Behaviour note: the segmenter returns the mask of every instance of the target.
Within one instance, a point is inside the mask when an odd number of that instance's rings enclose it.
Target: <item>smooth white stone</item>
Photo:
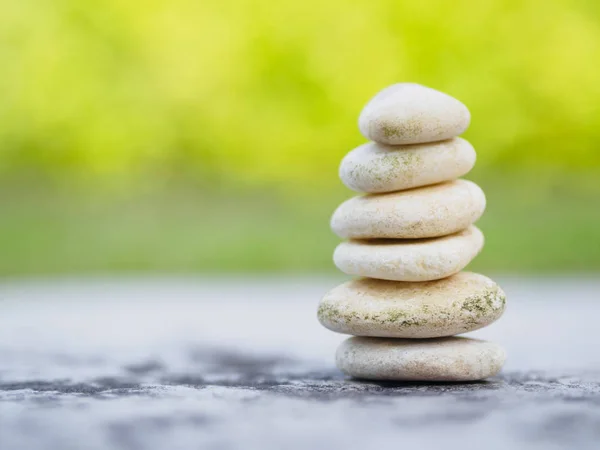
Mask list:
[[[392,281],[363,278],[349,281],[329,291],[322,299],[318,308],[318,318],[321,324],[332,331],[359,336],[406,338],[426,338],[450,336],[475,330],[489,325],[501,316],[505,308],[505,294],[495,282],[485,276],[469,272],[461,272],[455,275],[440,280],[424,282],[410,282]]]
[[[359,129],[366,138],[383,144],[394,145],[402,145],[438,141],[454,137],[462,133],[468,128],[470,121],[470,114],[466,106],[456,99],[442,92],[414,83],[398,83],[385,88],[369,101],[362,111],[359,118]]]
[[[438,237],[458,232],[473,224],[484,212],[486,202],[484,193],[476,184],[465,180],[455,180],[455,181],[398,192],[383,194],[358,196],[350,199],[340,205],[333,214],[331,221],[331,228],[339,236],[346,239],[368,239],[379,238],[408,239]]]
[[[333,259],[336,266],[346,274],[386,280],[407,281],[412,282],[437,280],[457,273],[467,266],[483,248],[484,238],[480,230],[474,226],[470,227],[458,233],[442,237],[419,240],[384,240],[350,241],[341,243],[335,250]]]
[[[506,353],[502,347],[494,343],[470,338],[456,337],[422,340],[411,340],[353,337],[344,341],[339,347],[336,353],[336,366],[346,374],[353,377],[374,380],[459,382],[481,380],[495,375],[501,370],[506,358]]]
[[[359,192],[372,193],[380,193],[398,191],[453,180],[467,174],[475,164],[476,154],[471,144],[462,138],[455,138],[448,140],[432,143],[403,146],[390,146],[373,142],[364,144],[348,153],[342,161],[339,170],[339,175],[343,183],[349,188]]]

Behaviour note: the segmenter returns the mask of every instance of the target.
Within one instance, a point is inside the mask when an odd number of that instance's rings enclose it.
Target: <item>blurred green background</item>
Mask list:
[[[338,204],[352,194],[337,179],[337,167],[344,154],[364,141],[357,129],[357,116],[368,99],[383,87],[398,81],[418,82],[445,91],[463,101],[472,111],[472,124],[465,136],[478,150],[478,163],[468,177],[479,183],[488,195],[488,210],[479,223],[487,238],[486,248],[473,265],[473,269],[514,273],[599,271],[600,260],[600,2],[592,0],[480,1],[434,1],[362,0],[358,1],[178,0],[23,0],[0,3],[0,274],[4,276],[145,271],[183,273],[267,271],[290,272],[335,271],[330,256],[338,240],[328,229],[329,216]]]

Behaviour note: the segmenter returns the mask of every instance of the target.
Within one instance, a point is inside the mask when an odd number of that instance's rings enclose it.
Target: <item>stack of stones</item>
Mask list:
[[[482,275],[461,270],[481,251],[484,241],[482,232],[472,224],[483,214],[486,201],[483,191],[473,182],[459,179],[473,167],[476,157],[473,147],[465,140],[457,136],[466,130],[470,121],[470,112],[461,102],[441,92],[417,84],[401,83],[390,86],[379,93],[364,107],[359,119],[360,132],[371,141],[355,149],[345,156],[340,166],[340,178],[349,188],[366,194],[352,198],[338,207],[331,220],[331,227],[338,236],[347,240],[336,248],[333,261],[342,272],[360,277],[335,288],[324,296],[318,308],[319,322],[330,330],[355,336],[344,341],[337,350],[336,363],[343,372],[353,377],[377,380],[434,381],[467,381],[483,379],[497,374],[505,361],[505,351],[496,344],[480,340],[453,336],[487,326],[501,316],[505,307],[505,295],[497,283]]]

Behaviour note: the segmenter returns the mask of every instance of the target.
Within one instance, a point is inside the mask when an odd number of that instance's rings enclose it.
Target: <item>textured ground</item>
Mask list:
[[[321,328],[314,317],[319,296],[338,281],[329,279],[97,280],[3,283],[0,287],[0,450],[25,449],[233,449],[373,448],[408,445],[452,449],[481,448],[598,448],[600,440],[600,362],[598,317],[600,312],[600,281],[567,279],[500,279],[509,297],[508,310],[500,322],[471,335],[496,340],[508,348],[509,360],[502,375],[488,382],[466,384],[406,385],[360,382],[344,378],[333,366],[333,352],[342,337]]]

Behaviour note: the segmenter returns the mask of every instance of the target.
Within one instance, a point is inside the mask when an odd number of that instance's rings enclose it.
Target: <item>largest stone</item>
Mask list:
[[[428,338],[450,336],[475,330],[486,326],[498,319],[505,309],[505,294],[495,282],[485,276],[469,272],[461,272],[448,278],[427,282],[401,282],[364,278],[350,281],[333,289],[324,296],[319,305],[318,318],[322,325],[335,332],[360,336],[404,338]]]

